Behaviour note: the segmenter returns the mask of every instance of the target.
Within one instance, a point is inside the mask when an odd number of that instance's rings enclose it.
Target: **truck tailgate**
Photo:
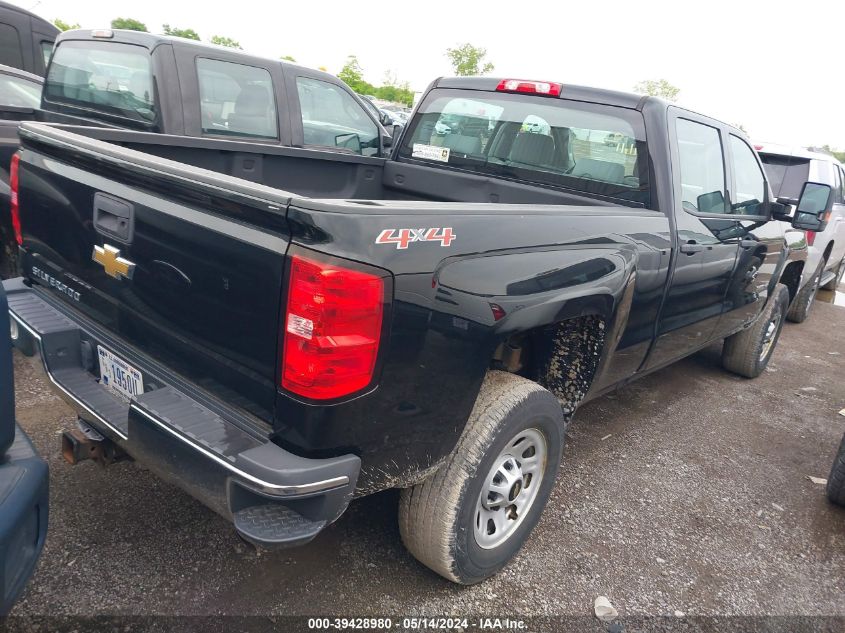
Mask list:
[[[22,261],[23,275],[70,309],[215,395],[270,423],[277,378],[278,330],[286,252],[290,241],[285,213],[291,197],[283,192],[41,125],[27,123],[21,127],[22,150],[19,161],[19,201],[24,253]]]

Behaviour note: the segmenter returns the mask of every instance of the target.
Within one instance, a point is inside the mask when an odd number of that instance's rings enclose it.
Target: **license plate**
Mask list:
[[[103,347],[98,345],[98,349],[101,383],[116,395],[127,401],[132,397],[143,394],[143,378],[141,372]]]

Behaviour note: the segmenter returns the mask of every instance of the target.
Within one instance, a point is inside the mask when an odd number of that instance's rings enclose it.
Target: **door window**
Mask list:
[[[225,61],[198,58],[196,63],[199,84],[202,131],[206,134],[240,136],[274,139],[278,138],[278,119],[271,76],[267,69]]]
[[[0,23],[0,64],[6,65],[21,69],[23,68],[22,52],[19,34],[16,28],[8,24]]]
[[[296,81],[301,113],[305,145],[326,146],[343,148],[367,156],[376,155],[379,151],[380,138],[377,126],[358,102],[341,87],[324,81],[306,77],[297,77]]]
[[[713,127],[685,119],[677,119],[676,130],[679,150],[682,203],[684,209],[696,213],[727,213],[724,160],[719,131]]]
[[[40,41],[40,48],[44,63],[44,68],[46,69],[49,63],[50,57],[51,56],[54,44],[50,41]]]
[[[764,205],[766,197],[766,181],[761,168],[751,148],[741,139],[731,134],[730,140],[733,163],[735,189],[731,207],[731,212],[735,214],[756,216],[765,215]]]
[[[840,205],[843,201],[843,184],[842,179],[841,172],[837,165],[833,164],[834,184],[833,188],[834,202]]]

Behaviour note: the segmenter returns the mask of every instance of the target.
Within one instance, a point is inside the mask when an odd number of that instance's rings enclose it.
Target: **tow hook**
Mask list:
[[[126,458],[126,453],[110,440],[104,437],[81,420],[78,420],[78,428],[62,432],[62,454],[65,460],[72,465],[90,459],[104,466]]]

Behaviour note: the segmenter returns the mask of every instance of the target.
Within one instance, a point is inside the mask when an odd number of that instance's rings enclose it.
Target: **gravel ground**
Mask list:
[[[622,616],[686,615],[845,615],[845,511],[826,503],[823,486],[811,482],[807,476],[826,477],[845,426],[845,383],[841,378],[845,364],[845,309],[819,303],[806,324],[787,324],[767,373],[752,382],[721,371],[718,345],[581,408],[570,430],[562,469],[545,515],[522,552],[501,574],[475,587],[462,588],[446,582],[417,563],[401,546],[396,520],[398,495],[393,491],[356,501],[344,516],[306,548],[261,554],[240,541],[226,521],[135,463],[120,463],[105,469],[88,462],[71,468],[59,456],[59,432],[75,422],[70,409],[53,395],[33,360],[15,356],[18,419],[51,465],[51,514],[48,541],[36,573],[13,615],[171,614],[446,615],[590,615],[595,597],[606,594]]]

